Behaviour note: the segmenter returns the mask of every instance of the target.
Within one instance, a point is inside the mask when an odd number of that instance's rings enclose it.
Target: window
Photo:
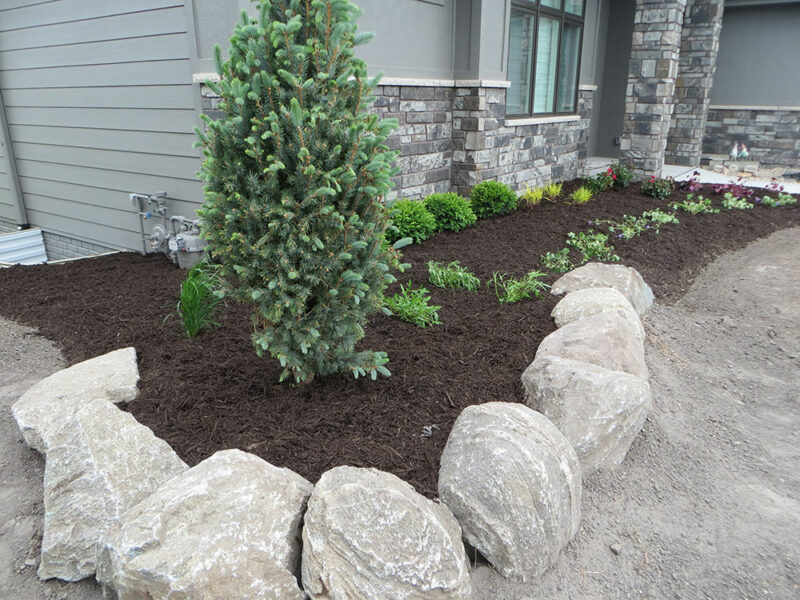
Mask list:
[[[584,0],[512,0],[509,34],[508,55],[508,75],[511,85],[507,93],[507,116],[520,116],[575,113],[577,105],[577,91],[583,23]]]

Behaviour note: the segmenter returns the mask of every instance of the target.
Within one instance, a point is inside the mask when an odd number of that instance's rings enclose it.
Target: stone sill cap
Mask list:
[[[800,111],[800,106],[773,106],[751,105],[710,105],[708,109],[723,110],[749,110],[772,111]]]
[[[507,88],[511,86],[511,81],[495,80],[463,80],[441,79],[407,78],[399,78],[385,77],[377,85],[388,86],[433,87],[473,87],[496,88]],[[194,73],[192,76],[192,83],[203,83],[208,80],[215,82],[220,80],[219,74],[213,72],[211,73]]]
[[[531,117],[515,118],[507,118],[505,121],[505,126],[509,126],[511,127],[533,125],[568,122],[578,121],[582,118],[578,115],[561,115],[559,116]]]

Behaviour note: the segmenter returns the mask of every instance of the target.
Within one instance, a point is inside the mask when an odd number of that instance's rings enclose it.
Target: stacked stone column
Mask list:
[[[695,167],[699,165],[702,153],[703,139],[718,51],[723,11],[724,0],[688,0],[684,21],[678,75],[675,84],[675,103],[667,145],[666,159],[668,163]]]
[[[681,39],[686,0],[659,2],[652,0],[637,0],[626,98],[626,107],[621,144],[620,161],[631,169],[640,180],[653,175],[661,176],[674,101],[675,81],[678,73]]]

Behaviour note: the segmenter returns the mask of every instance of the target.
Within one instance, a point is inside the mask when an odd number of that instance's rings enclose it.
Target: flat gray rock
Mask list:
[[[302,578],[305,591],[313,600],[433,600],[468,599],[472,595],[466,555],[459,526],[448,507],[426,499],[394,475],[372,469],[337,467],[323,474],[309,499],[303,532]]]
[[[211,598],[246,600],[304,600],[295,575],[299,573],[301,526],[307,500],[313,488],[312,484],[290,470],[276,467],[253,455],[237,450],[219,452],[169,481],[148,497],[127,511],[102,537],[98,553],[97,580],[114,591],[119,599],[184,600]]]
[[[591,363],[615,371],[622,371],[636,376],[646,381],[648,377],[648,371],[645,361],[644,347],[631,328],[628,321],[616,312],[601,312],[569,323],[550,334],[541,342],[535,356],[537,360],[546,356],[554,356]]]
[[[623,294],[629,301],[639,315],[644,315],[652,304],[654,298],[651,288],[644,281],[641,276],[635,269],[621,265],[612,265],[590,262],[567,273],[561,277],[552,285],[551,292],[554,296],[582,289],[600,287],[613,287]]]
[[[114,403],[126,403],[136,399],[139,376],[135,348],[127,347],[80,363],[52,374],[29,389],[12,407],[12,413],[28,445],[42,453],[47,451],[51,438],[68,418],[74,414],[84,405],[99,397]]]
[[[624,295],[614,288],[608,287],[594,287],[569,292],[554,308],[551,314],[557,326],[561,327],[579,319],[603,312],[616,312],[627,322],[639,341],[644,342],[645,332],[640,319],[633,307]]]
[[[94,574],[98,541],[104,532],[119,520],[125,511],[147,497],[170,479],[184,472],[188,467],[163,440],[156,438],[150,429],[137,422],[132,415],[120,410],[108,401],[98,399],[89,403],[68,419],[54,436],[47,453],[44,480],[44,528],[39,575],[41,579],[56,578],[75,581]]]
[[[649,383],[637,377],[620,371],[614,371],[588,363],[551,356],[546,356],[533,362],[521,376],[527,405],[545,415],[564,435],[574,448],[581,465],[584,478],[598,470],[612,468],[621,463],[633,441],[640,431],[652,406],[652,398]]]
[[[466,407],[456,421],[441,458],[438,489],[442,501],[452,510],[463,530],[465,539],[482,554],[505,577],[520,581],[528,581],[544,572],[557,558],[560,552],[574,536],[579,526],[582,482],[580,465],[575,452],[567,440],[546,417],[521,404],[494,402]]]

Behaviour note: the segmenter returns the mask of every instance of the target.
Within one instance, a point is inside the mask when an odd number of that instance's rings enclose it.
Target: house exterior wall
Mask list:
[[[703,143],[703,153],[727,155],[735,142],[746,143],[752,159],[766,166],[783,166],[800,170],[800,79],[797,62],[800,57],[800,2],[789,3],[767,3],[754,7],[740,7],[733,3],[726,4],[717,63]]]
[[[667,163],[696,167],[700,164],[704,132],[717,59],[724,4],[723,0],[688,0],[683,24],[678,73],[675,86],[675,103],[667,145],[665,159]]]
[[[752,160],[766,166],[784,166],[796,170],[800,169],[800,108],[786,109],[773,109],[721,108],[713,106],[709,109],[704,138],[704,152],[708,154],[728,155],[735,142],[746,143]]]
[[[161,190],[169,192],[171,214],[192,214],[203,199],[202,186],[194,174],[200,163],[192,131],[197,119],[192,83],[192,56],[186,7],[174,0],[130,0],[112,3],[65,0],[43,3],[32,0],[17,0],[0,12],[0,86],[29,223],[43,228],[51,249],[82,251],[97,248],[127,248],[141,250],[140,217],[128,198],[131,192],[150,193]]]

